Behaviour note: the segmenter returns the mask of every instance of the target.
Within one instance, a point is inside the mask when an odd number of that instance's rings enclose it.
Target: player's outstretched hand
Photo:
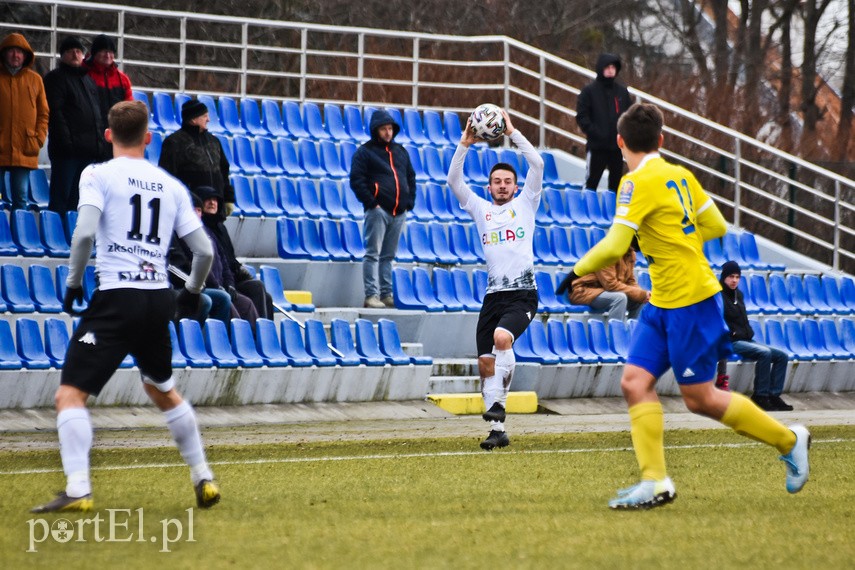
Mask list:
[[[63,301],[63,310],[70,315],[75,315],[80,314],[73,307],[75,301],[82,303],[84,299],[83,290],[82,286],[77,287],[67,287],[66,290]]]
[[[186,288],[182,288],[177,297],[176,302],[176,318],[179,320],[183,318],[194,318],[198,313],[200,298],[200,294],[189,292]]]
[[[483,139],[476,137],[473,132],[471,128],[471,116],[467,121],[466,125],[462,132],[460,143],[467,147],[477,142],[483,141]]]
[[[563,279],[556,290],[556,295],[561,295],[571,290],[573,281],[579,277],[571,270],[569,274]]]
[[[502,107],[501,112],[505,123],[505,127],[504,134],[509,137],[514,131],[515,129],[512,123],[509,115],[506,110]]]

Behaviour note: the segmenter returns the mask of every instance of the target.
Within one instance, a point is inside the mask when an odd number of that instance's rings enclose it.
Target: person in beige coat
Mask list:
[[[29,172],[37,168],[39,151],[46,141],[49,116],[49,111],[42,79],[32,68],[35,58],[34,52],[22,34],[10,33],[0,43],[0,119],[0,190],[5,198],[10,199],[12,210],[27,208],[29,185]],[[9,188],[4,179],[9,172]]]
[[[591,274],[584,275],[573,281],[572,288],[569,299],[571,303],[579,305],[588,305],[597,310],[607,312],[609,319],[624,319],[629,311],[629,318],[636,318],[641,308],[650,299],[650,292],[639,287],[634,275],[634,268],[636,260],[636,253],[631,246],[624,255],[617,263]]]

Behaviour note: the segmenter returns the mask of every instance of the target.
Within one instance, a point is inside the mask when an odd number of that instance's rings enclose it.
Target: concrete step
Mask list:
[[[449,394],[472,393],[480,393],[480,376],[431,376],[428,381],[427,394]]]
[[[402,342],[401,345],[404,352],[406,354],[409,356],[424,356],[424,347],[422,343],[412,342]]]
[[[433,376],[479,376],[478,363],[477,359],[467,358],[434,358],[432,373]]]

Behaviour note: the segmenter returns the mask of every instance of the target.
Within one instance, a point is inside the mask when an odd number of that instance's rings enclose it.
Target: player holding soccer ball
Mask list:
[[[506,111],[499,109],[504,120],[503,132],[522,152],[529,165],[529,170],[523,190],[516,199],[517,175],[513,166],[505,163],[495,163],[490,172],[488,189],[493,202],[488,201],[470,189],[463,179],[464,160],[471,144],[485,140],[476,136],[472,128],[473,118],[469,118],[449,168],[448,183],[462,207],[474,220],[483,245],[488,271],[488,284],[477,327],[476,338],[480,378],[486,411],[482,417],[492,425],[487,438],[479,444],[484,450],[508,446],[510,441],[505,431],[505,406],[515,362],[512,344],[526,329],[536,313],[538,302],[534,273],[532,240],[535,226],[535,217],[542,193],[543,160],[528,140],[514,128]]]
[[[654,104],[634,104],[619,118],[617,141],[629,169],[618,191],[616,217],[607,235],[578,262],[558,290],[568,289],[577,276],[588,274],[614,263],[627,249],[635,234],[649,263],[653,287],[649,304],[643,309],[630,346],[620,385],[629,408],[632,442],[641,471],[641,483],[621,491],[608,503],[612,509],[639,509],[655,507],[671,502],[677,493],[666,471],[663,440],[664,420],[662,407],[654,388],[656,380],[671,367],[688,410],[715,419],[743,435],[777,448],[787,469],[786,488],[791,494],[800,491],[808,479],[810,435],[806,428],[797,424],[787,428],[739,393],[722,391],[714,387],[717,361],[730,352],[729,331],[723,318],[721,288],[702,251],[703,242],[726,234],[726,220],[689,170],[666,162],[657,151],[663,143],[663,114]]]

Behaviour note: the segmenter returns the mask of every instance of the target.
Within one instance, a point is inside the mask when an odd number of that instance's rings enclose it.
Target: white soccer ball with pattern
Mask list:
[[[475,136],[486,141],[492,141],[501,137],[506,128],[504,119],[500,107],[493,104],[486,103],[478,106],[473,112],[470,118],[470,129]]]

